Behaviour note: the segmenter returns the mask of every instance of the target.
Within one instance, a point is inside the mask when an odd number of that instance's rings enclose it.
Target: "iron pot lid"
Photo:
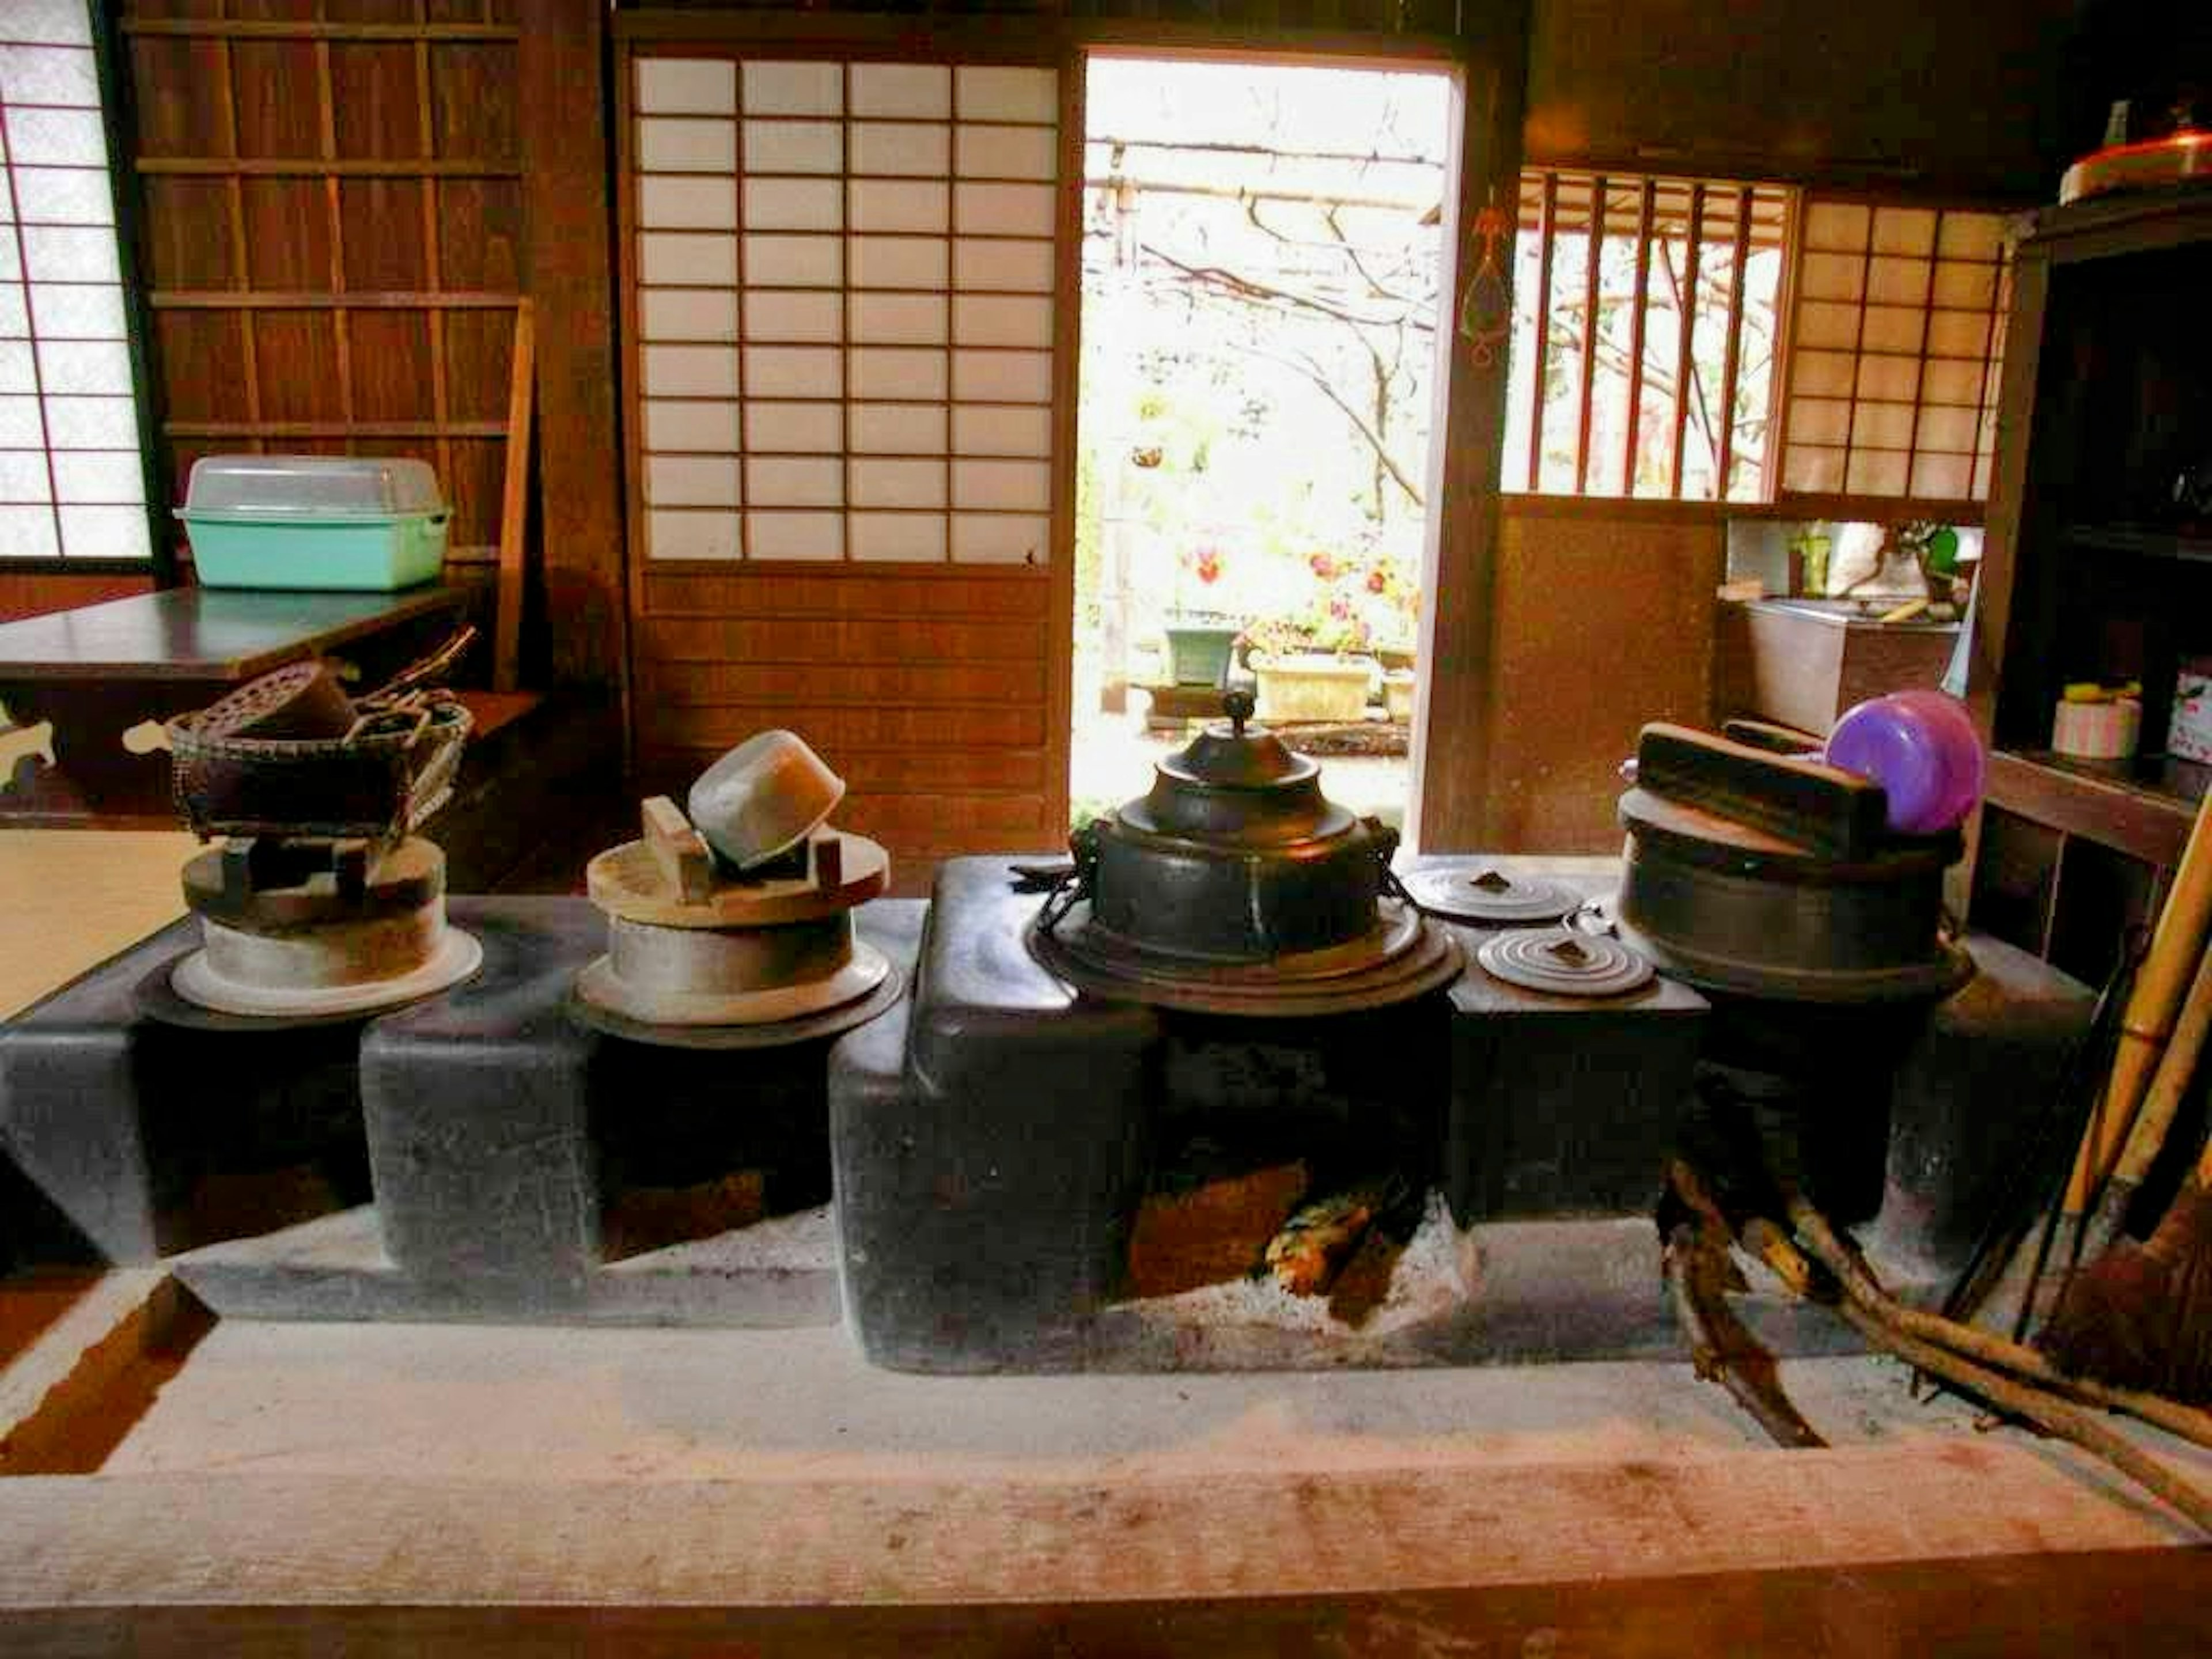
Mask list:
[[[1476,958],[1480,966],[1499,980],[1528,989],[1570,997],[1600,998],[1620,995],[1641,988],[1655,976],[1652,962],[1614,937],[1562,927],[1541,929],[1526,928],[1495,933],[1477,947]]]
[[[1429,913],[1452,921],[1480,925],[1515,926],[1557,922],[1582,903],[1581,895],[1557,882],[1543,878],[1516,878],[1490,866],[1475,868],[1429,868],[1401,878],[1401,884],[1417,905]]]

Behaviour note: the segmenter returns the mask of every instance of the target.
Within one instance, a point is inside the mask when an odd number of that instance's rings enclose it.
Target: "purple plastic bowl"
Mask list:
[[[1857,704],[1841,716],[1828,740],[1825,757],[1829,763],[1873,780],[1886,790],[1888,828],[1905,835],[1932,835],[1957,827],[1978,803],[1984,786],[1986,758],[1965,705],[1940,690],[1917,689],[1893,693]]]

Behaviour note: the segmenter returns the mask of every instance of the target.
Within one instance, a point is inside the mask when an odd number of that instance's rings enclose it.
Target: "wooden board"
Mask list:
[[[1228,1377],[902,1378],[861,1366],[837,1331],[679,1333],[245,1325],[199,1334],[159,1273],[96,1285],[5,1375],[21,1380],[1,1423],[101,1472],[0,1480],[0,1644],[12,1653],[458,1652],[770,1650],[1170,1653],[1980,1654],[2197,1651],[2212,1635],[2204,1546],[2095,1464],[2011,1433],[1976,1434],[1964,1407],[1911,1405],[1901,1369],[1869,1359],[1792,1363],[1784,1378],[1816,1415],[1858,1443],[1811,1453],[1748,1449],[1753,1433],[1686,1366],[1620,1364],[1449,1373]]]
[[[1485,811],[1491,828],[1480,849],[1600,853],[1621,844],[1615,805],[1624,787],[1617,772],[1646,721],[1666,719],[1700,727],[1710,723],[1716,628],[1714,593],[1725,556],[1720,525],[1528,516],[1505,511],[1495,579],[1492,671],[1497,690]]]
[[[325,653],[371,633],[441,611],[459,611],[470,601],[464,589],[432,586],[396,592],[289,592],[191,587],[136,595],[60,613],[0,623],[0,681],[34,682],[139,680],[241,681],[303,657]]]
[[[1686,1653],[1788,1656],[1788,1659],[1893,1659],[1901,1652],[1940,1652],[1948,1659],[2056,1659],[2086,1652],[2170,1656],[2212,1646],[2212,1606],[2195,1594],[2206,1565],[2185,1552],[2123,1552],[1724,1574],[1567,1587],[1549,1583],[1437,1591],[1277,1595],[1256,1598],[949,1606],[865,1604],[805,1608],[450,1606],[444,1607],[140,1606],[0,1613],[0,1627],[26,1657],[128,1653],[147,1659],[229,1653],[314,1659],[331,1652],[409,1659],[506,1659],[515,1655],[821,1655],[826,1659],[906,1659],[915,1654],[1049,1655],[1062,1659],[1410,1659],[1410,1656],[1572,1655],[1580,1659],[1679,1659]]]
[[[546,649],[556,678],[627,689],[626,555],[622,513],[622,452],[615,407],[619,368],[610,253],[614,234],[606,129],[605,7],[569,0],[516,0],[508,9],[522,23],[515,73],[524,171],[516,212],[528,228],[523,278],[538,312],[537,423]]]
[[[1443,354],[1431,465],[1434,477],[1422,579],[1425,591],[1407,818],[1412,844],[1425,853],[1471,851],[1499,845],[1492,813],[1493,725],[1506,690],[1494,658],[1493,603],[1500,529],[1498,482],[1506,414],[1508,367],[1504,346],[1484,355],[1455,326],[1437,331]],[[1514,5],[1491,19],[1457,73],[1452,108],[1456,131],[1445,179],[1451,214],[1443,295],[1464,295],[1476,273],[1474,228],[1485,206],[1513,198],[1520,174],[1528,8]],[[1508,213],[1495,252],[1498,272],[1509,292],[1514,264],[1513,216]]]
[[[1064,785],[1055,781],[1054,757],[1066,736],[1056,725],[1051,672],[1053,580],[1048,571],[975,567],[757,566],[691,573],[656,568],[639,579],[642,606],[635,630],[641,776],[648,787],[684,782],[735,743],[770,726],[796,730],[847,780],[850,791],[839,812],[847,827],[888,845],[902,875],[924,876],[932,860],[962,852],[1055,846],[1066,835]]]
[[[0,622],[38,616],[151,592],[155,584],[150,573],[84,575],[67,573],[19,573],[0,570]]]

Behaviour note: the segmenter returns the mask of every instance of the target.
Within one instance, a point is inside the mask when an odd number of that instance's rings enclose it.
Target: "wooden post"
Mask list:
[[[528,245],[525,285],[545,325],[536,356],[542,567],[554,678],[620,686],[627,701],[626,613],[620,452],[615,397],[617,347],[609,251],[615,234],[610,206],[605,73],[605,7],[597,0],[519,0],[520,108]]]
[[[1468,246],[1478,214],[1493,202],[1504,216],[1506,234],[1498,255],[1501,270],[1513,270],[1512,231],[1517,222],[1528,14],[1527,0],[1486,9],[1486,29],[1471,42],[1456,100],[1462,131],[1449,186],[1455,244],[1439,334],[1449,344],[1431,466],[1438,477],[1425,584],[1428,595],[1414,729],[1412,793],[1407,817],[1421,851],[1470,851],[1492,840],[1498,814],[1488,797],[1492,714],[1498,688],[1492,686],[1492,598],[1499,526],[1499,468],[1506,413],[1507,363],[1503,352],[1488,366],[1477,364],[1470,344],[1454,327],[1459,296],[1474,270]]]

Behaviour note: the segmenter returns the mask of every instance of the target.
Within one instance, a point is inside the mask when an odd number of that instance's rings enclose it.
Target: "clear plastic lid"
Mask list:
[[[384,517],[442,514],[447,511],[433,468],[419,459],[368,457],[237,455],[205,457],[192,465],[184,511],[192,514],[293,517]]]

